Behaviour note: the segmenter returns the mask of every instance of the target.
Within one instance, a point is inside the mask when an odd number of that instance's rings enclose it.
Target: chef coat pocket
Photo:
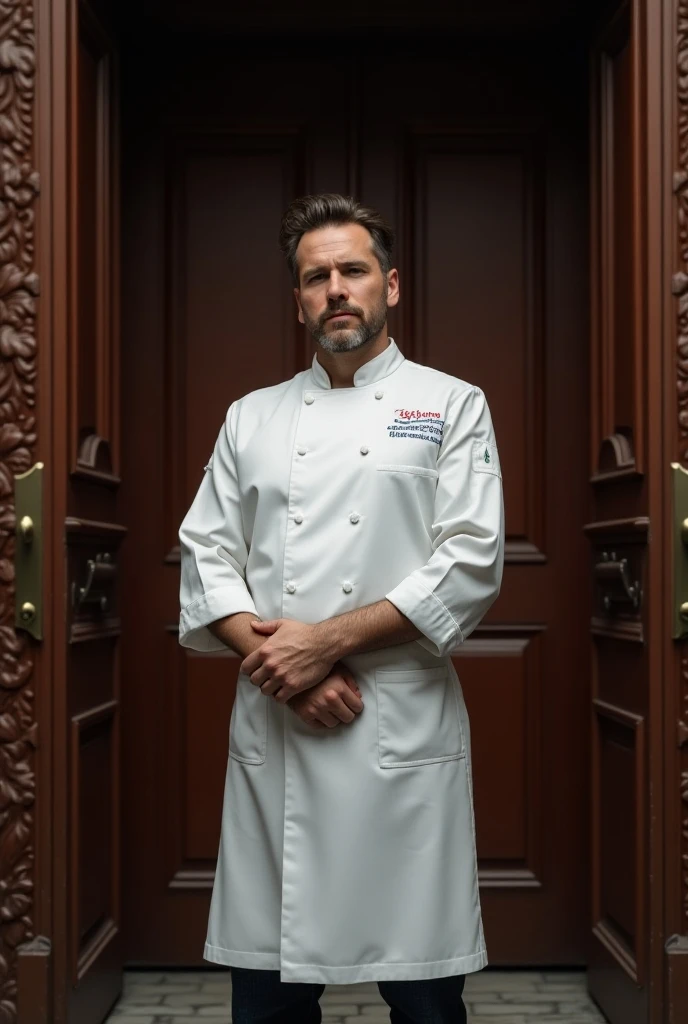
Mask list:
[[[375,672],[378,722],[378,748],[379,766],[385,768],[400,768],[458,759],[465,756],[465,745],[457,695],[448,667],[401,669],[379,669]]]
[[[428,477],[433,479],[437,479],[439,474],[437,470],[427,467],[412,464],[392,463],[378,463],[376,469],[380,471],[403,473]]]
[[[244,763],[257,765],[264,763],[266,759],[267,729],[268,697],[256,686],[252,683],[248,674],[240,672],[237,681],[236,693],[230,719],[229,740],[229,756]]]

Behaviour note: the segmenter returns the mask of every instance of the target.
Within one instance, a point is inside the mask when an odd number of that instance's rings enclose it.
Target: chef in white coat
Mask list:
[[[478,890],[468,716],[452,656],[500,593],[504,546],[504,511],[501,472],[492,420],[483,390],[465,380],[409,360],[387,332],[387,310],[399,301],[399,277],[391,262],[392,232],[379,215],[348,197],[328,194],[295,200],[284,215],[279,239],[294,278],[298,316],[318,345],[310,367],[282,383],[253,391],[231,402],[192,506],[181,524],[180,644],[198,651],[236,650],[242,659],[231,717],[220,846],[203,958],[232,968],[234,1024],[320,1022],[319,997],[327,983],[346,984],[376,980],[397,1024],[457,1024],[466,1020],[461,994],[465,975],[487,964]]]

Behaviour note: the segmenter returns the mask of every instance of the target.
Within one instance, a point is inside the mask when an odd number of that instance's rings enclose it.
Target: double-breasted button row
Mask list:
[[[308,450],[306,446],[302,445],[298,445],[296,450],[297,450],[298,455],[303,456],[307,454]],[[368,446],[362,445],[359,450],[362,455],[367,455],[370,450]]]
[[[291,580],[286,582],[285,589],[289,594],[294,594],[297,589],[295,582]],[[350,581],[346,580],[341,583],[342,591],[347,594],[352,592],[353,586]],[[349,516],[350,522],[355,525],[359,522],[361,517],[358,512],[352,511]],[[308,392],[304,394],[304,403],[310,406],[315,400],[312,394]],[[293,516],[294,523],[302,524],[304,518],[302,513],[296,512]],[[304,445],[298,445],[296,450],[298,455],[302,456],[306,454],[308,450]],[[371,449],[366,445],[361,445],[359,450],[362,455],[367,455]],[[379,400],[383,397],[384,393],[381,389],[375,392],[375,398]]]
[[[349,519],[352,524],[357,524],[360,520],[361,516],[358,512],[350,512]],[[304,520],[304,516],[301,512],[297,512],[292,515],[293,521],[297,524],[302,524]]]
[[[290,580],[286,582],[285,587],[286,592],[290,594],[294,594],[297,590],[295,582]],[[345,593],[350,593],[353,588],[351,582],[347,581],[343,581],[341,585],[342,589]]]
[[[307,392],[304,395],[304,402],[309,405],[315,401],[313,394]],[[379,400],[383,398],[385,392],[381,390],[377,390],[374,394],[375,399]]]

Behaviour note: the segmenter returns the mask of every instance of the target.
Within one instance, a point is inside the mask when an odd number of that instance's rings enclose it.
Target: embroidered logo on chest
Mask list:
[[[409,438],[427,441],[440,445],[442,440],[444,421],[441,412],[415,409],[396,408],[393,422],[387,425],[388,437],[393,438]]]

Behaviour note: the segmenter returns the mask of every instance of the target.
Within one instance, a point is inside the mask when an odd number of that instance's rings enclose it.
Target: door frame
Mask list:
[[[57,469],[66,459],[67,262],[66,255],[69,162],[66,141],[68,54],[67,50],[68,0],[20,0],[14,13],[0,27],[0,42],[10,40],[1,73],[12,78],[3,113],[21,129],[2,161],[23,185],[22,195],[3,172],[0,193],[11,218],[25,212],[14,263],[23,269],[22,277],[5,286],[4,303],[19,300],[11,327],[21,332],[23,344],[4,359],[6,368],[16,374],[20,358],[23,381],[37,373],[37,404],[33,406],[25,386],[13,419],[3,424],[10,443],[0,452],[6,478],[41,458],[45,463],[44,520],[53,527],[45,531],[44,597],[46,630],[43,644],[16,641],[14,630],[14,585],[11,577],[0,579],[6,610],[0,651],[14,681],[3,710],[19,731],[6,739],[6,749],[23,793],[0,828],[0,877],[20,886],[13,926],[0,930],[0,951],[9,962],[2,1000],[28,1024],[43,1022],[50,1004],[54,1021],[63,1019],[59,1009],[67,981],[65,954],[54,940],[65,926],[64,872],[67,865],[66,838],[53,830],[65,797],[67,776],[66,736],[59,726],[64,708],[64,631],[60,631],[66,583],[62,533],[67,494]],[[671,640],[672,559],[667,518],[672,500],[669,464],[675,460],[688,469],[688,371],[681,346],[688,333],[688,138],[679,135],[688,118],[688,85],[682,83],[688,50],[688,0],[646,0],[647,196],[646,280],[648,312],[648,464],[657,484],[650,491],[651,548],[648,585],[657,598],[648,609],[652,687],[649,732],[650,772],[657,785],[650,811],[656,822],[648,861],[655,886],[649,914],[654,941],[650,950],[652,1018],[677,1024],[688,1008],[688,789],[688,647]],[[6,559],[12,561],[13,530],[6,527]],[[40,291],[35,319],[33,270],[39,275]],[[6,501],[7,523],[14,517],[13,495]],[[26,210],[36,215],[33,230],[26,222]],[[36,430],[26,431],[29,416],[36,416]]]
[[[649,299],[657,322],[663,324],[662,340],[663,366],[658,369],[657,394],[665,400],[657,410],[655,433],[663,432],[664,442],[658,437],[656,443],[662,454],[662,488],[658,487],[657,503],[663,502],[661,553],[655,570],[663,575],[663,602],[655,617],[655,629],[659,635],[657,647],[663,647],[663,663],[656,666],[665,705],[662,735],[665,788],[663,850],[657,852],[656,862],[665,865],[662,917],[664,942],[665,1022],[679,1024],[688,1012],[688,641],[672,641],[674,551],[672,545],[673,482],[670,465],[674,461],[688,470],[688,207],[688,140],[685,133],[688,122],[688,85],[685,78],[688,61],[688,2],[684,0],[658,0],[649,7],[661,7],[661,19],[652,19],[653,48],[663,56],[662,73],[647,78],[655,109],[664,109],[665,131],[661,134],[653,125],[651,141],[648,137],[648,162],[654,161],[664,192],[654,211],[656,220],[648,241],[649,259],[661,264]]]
[[[53,701],[51,665],[55,620],[46,606],[57,539],[49,528],[43,531],[43,573],[44,639],[40,643],[15,626],[14,550],[16,541],[13,477],[41,460],[44,464],[43,524],[50,524],[53,455],[49,444],[52,415],[52,373],[49,317],[52,246],[49,220],[51,172],[47,149],[52,126],[48,74],[52,62],[49,0],[20,0],[0,25],[3,58],[0,73],[4,80],[2,114],[10,129],[4,132],[0,196],[5,212],[2,325],[5,338],[3,366],[14,387],[3,403],[0,479],[3,485],[3,568],[0,585],[4,612],[0,642],[4,681],[2,778],[9,798],[0,830],[0,877],[7,888],[3,904],[7,916],[0,931],[0,954],[7,965],[1,986],[4,1012],[32,1024],[47,1020],[52,1011],[53,809],[52,805],[53,739]]]
[[[670,133],[662,96],[668,65],[662,44],[663,19],[674,0],[648,0],[638,8],[644,8],[642,23],[644,60],[642,101],[645,106],[645,135],[641,158],[645,166],[646,194],[637,198],[644,210],[644,232],[645,256],[643,284],[646,289],[647,375],[647,448],[646,463],[649,482],[648,515],[650,522],[647,567],[647,591],[655,596],[648,609],[647,632],[650,654],[649,661],[648,779],[652,788],[648,798],[649,847],[647,851],[647,869],[654,884],[648,886],[649,895],[648,920],[650,935],[647,966],[651,1020],[669,1021],[665,988],[664,948],[666,928],[663,896],[666,876],[670,869],[671,844],[667,842],[664,808],[665,799],[664,752],[666,748],[664,715],[665,699],[662,683],[665,677],[666,651],[670,638],[671,607],[668,602],[671,577],[666,571],[669,508],[662,484],[669,472],[662,412],[668,405],[664,378],[668,351],[662,300],[666,277],[662,240],[668,235],[662,226],[662,210],[667,179],[662,157],[662,141]]]

